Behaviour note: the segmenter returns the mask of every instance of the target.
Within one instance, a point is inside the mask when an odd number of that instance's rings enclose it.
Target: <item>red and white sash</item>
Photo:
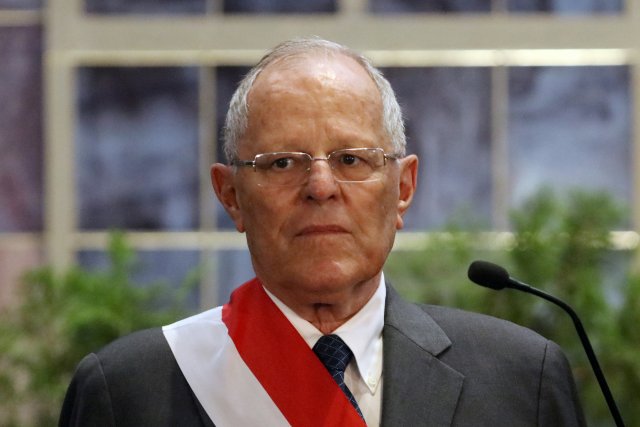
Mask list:
[[[232,426],[365,426],[364,422],[310,348],[266,293],[257,279],[253,279],[234,291],[228,304],[164,327],[163,331],[181,370],[198,399],[214,423],[219,427]]]

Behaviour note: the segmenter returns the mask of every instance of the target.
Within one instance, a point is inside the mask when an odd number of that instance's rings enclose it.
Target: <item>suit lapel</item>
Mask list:
[[[392,287],[387,286],[387,298],[385,310],[385,325],[383,331],[383,376],[382,426],[412,425],[451,426],[464,379],[463,375],[439,360],[438,356],[451,346],[451,342],[445,333],[429,315],[417,306],[401,299]]]

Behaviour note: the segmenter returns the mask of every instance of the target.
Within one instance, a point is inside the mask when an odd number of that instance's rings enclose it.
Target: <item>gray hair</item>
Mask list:
[[[223,131],[224,145],[224,152],[229,162],[237,156],[238,142],[246,130],[248,125],[249,106],[248,99],[249,93],[257,77],[266,67],[275,62],[286,58],[301,57],[314,52],[322,52],[343,55],[353,59],[362,66],[372,79],[380,92],[382,104],[382,121],[384,129],[390,139],[395,153],[404,156],[406,152],[406,141],[402,113],[394,92],[390,84],[378,69],[374,67],[368,59],[362,55],[343,45],[318,38],[301,38],[287,41],[280,44],[267,53],[249,72],[241,81],[230,102]]]

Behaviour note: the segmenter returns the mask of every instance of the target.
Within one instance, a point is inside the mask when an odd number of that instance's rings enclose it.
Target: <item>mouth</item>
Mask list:
[[[297,236],[309,236],[320,235],[343,234],[348,232],[342,227],[338,225],[332,224],[328,224],[326,225],[314,225],[305,227],[297,233]]]

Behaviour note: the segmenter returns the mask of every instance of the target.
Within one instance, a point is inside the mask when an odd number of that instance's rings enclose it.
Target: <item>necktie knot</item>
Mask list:
[[[319,339],[313,348],[314,352],[329,371],[335,379],[336,374],[342,377],[344,376],[344,372],[353,355],[353,353],[344,341],[338,335],[325,335]]]

